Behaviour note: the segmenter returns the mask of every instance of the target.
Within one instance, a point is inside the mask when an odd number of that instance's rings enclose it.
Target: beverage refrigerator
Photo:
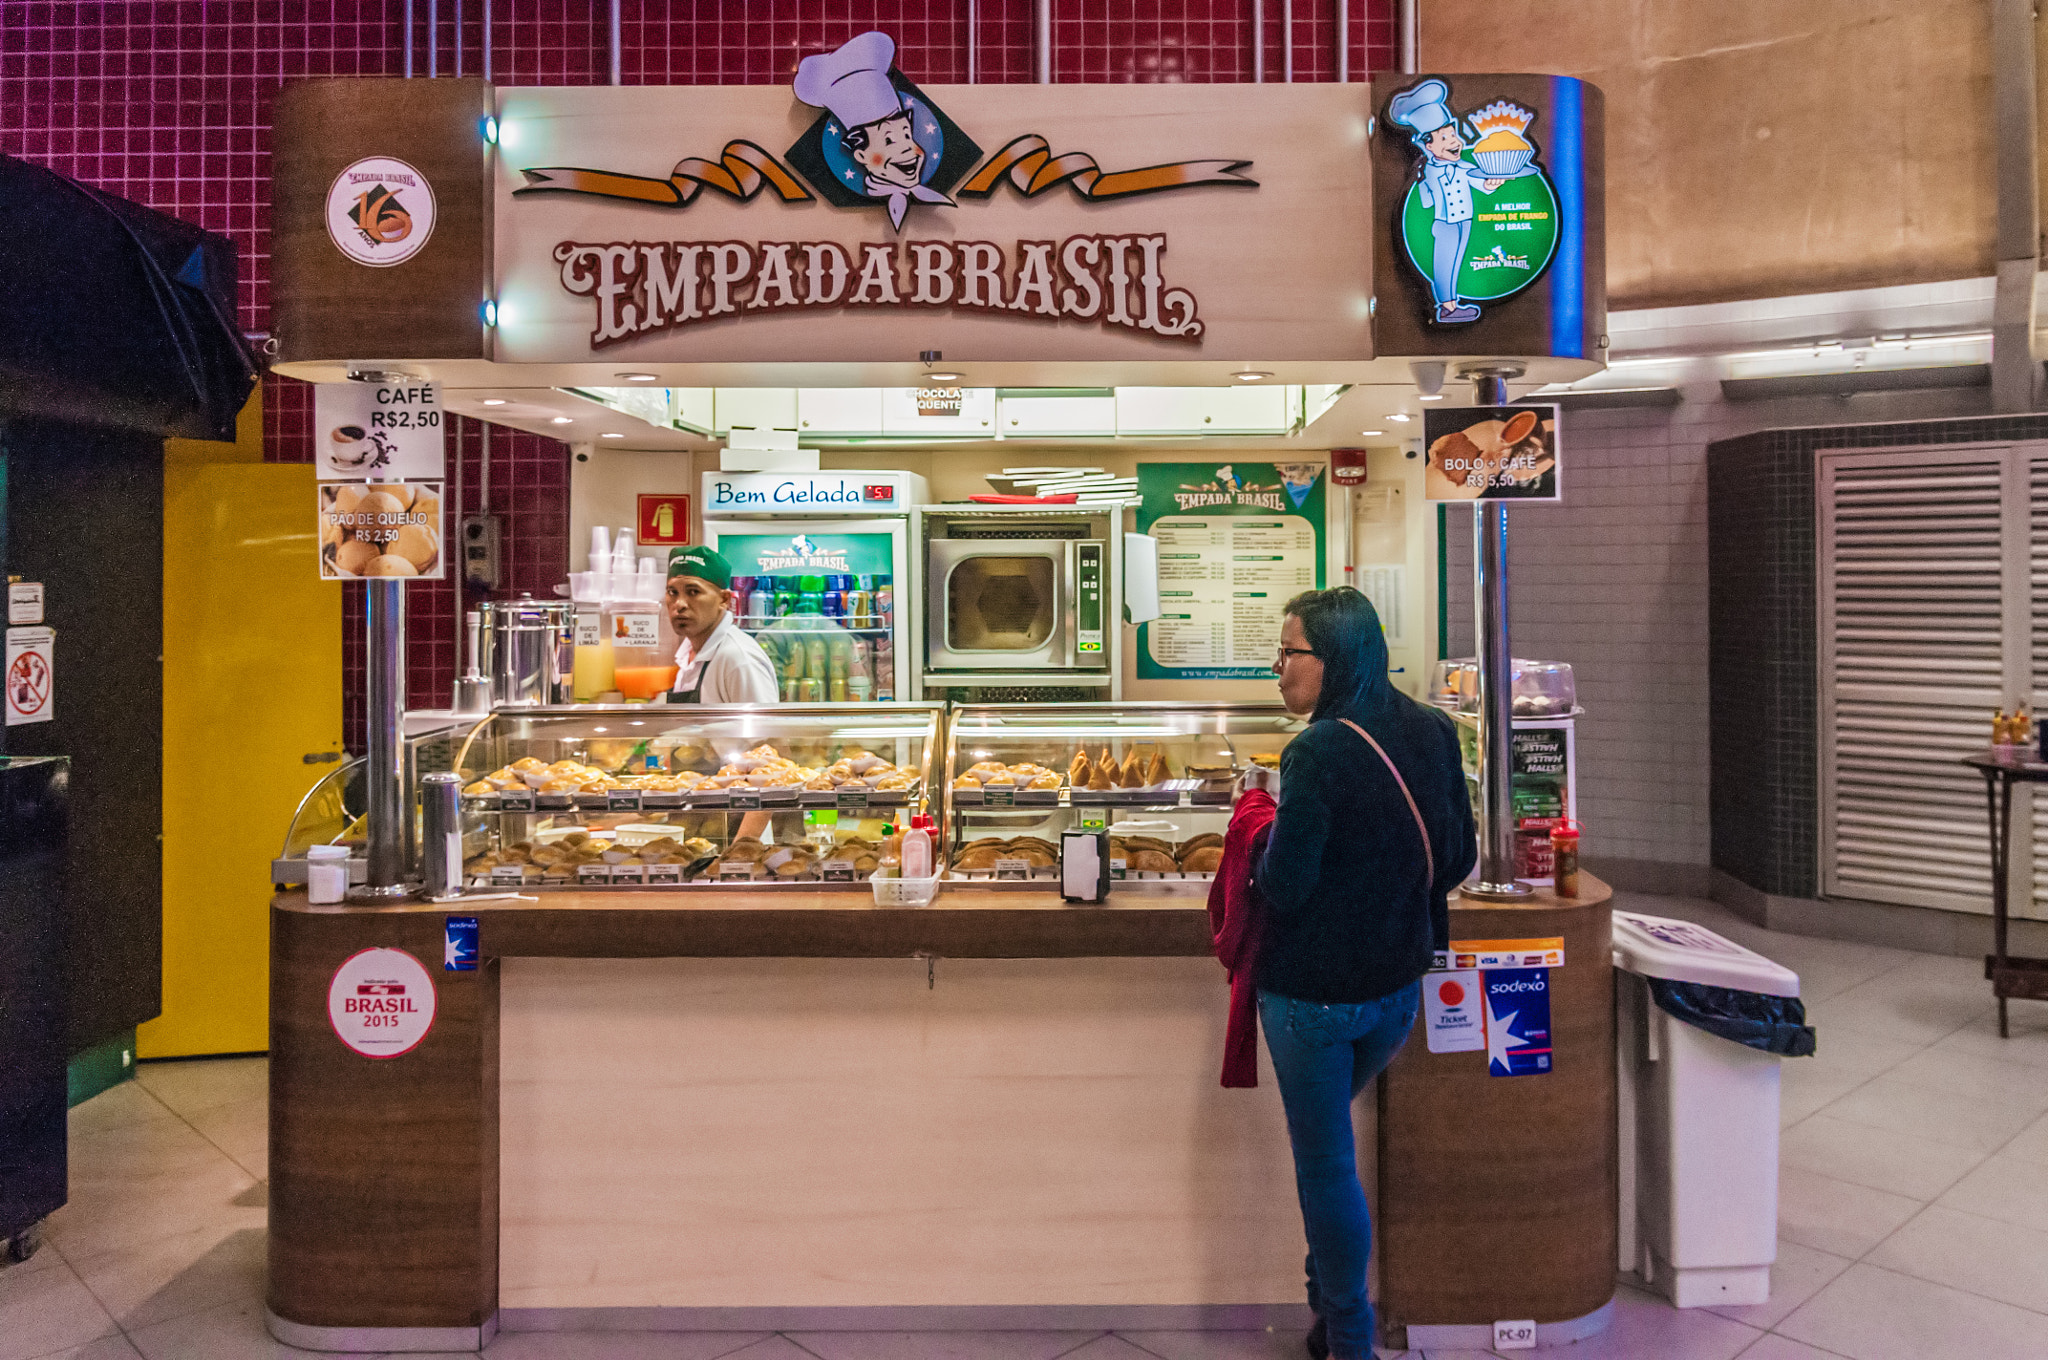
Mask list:
[[[776,665],[780,698],[784,703],[858,702],[911,699],[913,658],[908,644],[915,575],[908,529],[910,512],[928,498],[924,478],[902,471],[808,471],[804,472],[706,472],[703,479],[703,539],[732,564],[735,621],[759,641]]]

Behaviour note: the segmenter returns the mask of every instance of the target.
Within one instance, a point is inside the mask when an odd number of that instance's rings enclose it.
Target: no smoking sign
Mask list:
[[[6,634],[4,682],[5,700],[5,725],[12,726],[52,721],[54,714],[54,630],[47,627],[9,627]]]

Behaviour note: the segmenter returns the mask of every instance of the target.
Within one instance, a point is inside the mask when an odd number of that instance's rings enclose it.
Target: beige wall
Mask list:
[[[1603,88],[1607,99],[1608,293],[1614,309],[1683,304],[1987,275],[1993,272],[1995,173],[1992,121],[1990,5],[1977,0],[1422,0],[1421,59],[1425,71],[1542,71],[1581,77]]]

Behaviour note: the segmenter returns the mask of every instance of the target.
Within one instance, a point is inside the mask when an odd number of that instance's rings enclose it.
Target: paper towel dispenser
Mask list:
[[[1126,622],[1134,624],[1152,621],[1160,617],[1158,551],[1157,540],[1148,534],[1126,533],[1124,537],[1124,593],[1123,614]]]

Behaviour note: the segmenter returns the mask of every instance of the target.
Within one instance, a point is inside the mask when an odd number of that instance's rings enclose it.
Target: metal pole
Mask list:
[[[482,77],[487,83],[491,81],[493,72],[492,57],[492,17],[490,0],[482,0],[481,13],[481,65]]]
[[[970,84],[979,83],[978,42],[978,0],[968,0],[966,15],[966,81]]]
[[[1264,41],[1264,17],[1263,0],[1253,0],[1251,14],[1252,82],[1263,83],[1265,78]]]
[[[459,79],[464,75],[464,14],[462,0],[454,0],[454,76]]]
[[[622,84],[622,45],[621,0],[611,0],[609,22],[610,64],[609,68],[610,84],[616,86]]]
[[[1993,0],[1993,88],[1995,117],[1997,269],[1994,297],[1992,383],[1993,410],[2002,414],[2035,410],[2039,385],[2034,323],[2040,250],[2034,0]]]
[[[368,819],[368,883],[351,891],[351,900],[366,901],[392,900],[405,895],[407,813],[403,766],[403,722],[405,677],[404,586],[399,580],[375,579],[365,581],[368,756],[366,764]]]
[[[429,0],[427,26],[428,78],[438,78],[438,0]]]
[[[1335,8],[1335,31],[1334,35],[1335,57],[1335,78],[1338,83],[1349,82],[1349,16],[1350,0],[1337,0]]]
[[[1401,0],[1399,15],[1399,49],[1400,71],[1409,74],[1418,73],[1420,68],[1419,51],[1419,0]]]
[[[1481,807],[1479,824],[1480,856],[1476,878],[1463,889],[1466,896],[1497,899],[1527,897],[1532,890],[1515,879],[1515,832],[1512,798],[1512,675],[1507,520],[1506,503],[1491,500],[1478,503],[1475,516],[1475,622],[1479,666]],[[1483,365],[1463,370],[1473,381],[1476,405],[1499,406],[1507,403],[1506,379],[1523,371],[1516,365]]]
[[[414,76],[414,0],[404,0],[403,13],[403,76],[409,79]]]
[[[1052,16],[1050,0],[1035,0],[1036,83],[1048,84],[1053,82]]]

